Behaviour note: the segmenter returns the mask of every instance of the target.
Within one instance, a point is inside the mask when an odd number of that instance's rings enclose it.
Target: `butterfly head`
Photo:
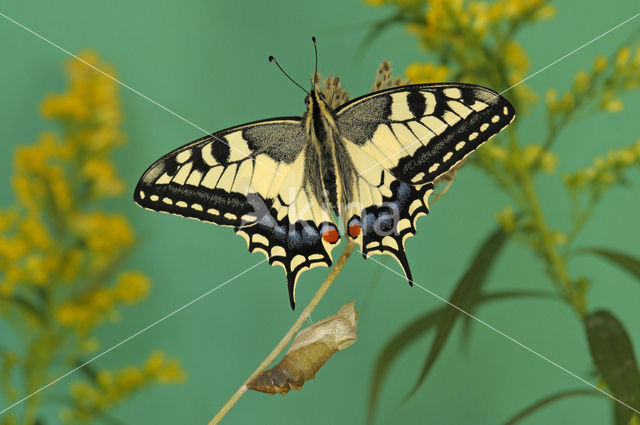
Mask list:
[[[326,107],[327,103],[325,95],[321,92],[315,90],[311,90],[307,96],[305,96],[305,103],[310,111],[314,108]]]

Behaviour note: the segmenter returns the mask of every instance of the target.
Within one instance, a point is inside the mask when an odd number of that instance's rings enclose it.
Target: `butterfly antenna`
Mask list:
[[[318,65],[317,67],[318,61],[318,54],[317,49],[316,40],[315,36],[312,36],[312,41],[314,45],[315,57],[315,63],[313,81],[313,91],[315,91],[316,87],[316,81],[317,71]]]
[[[310,94],[310,93],[288,75],[273,56],[269,56],[268,60],[270,61],[268,62],[274,62],[284,75],[292,82],[301,89],[308,95]]]

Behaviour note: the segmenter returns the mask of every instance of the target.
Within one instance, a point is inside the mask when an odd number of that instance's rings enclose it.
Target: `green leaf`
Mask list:
[[[499,291],[491,293],[482,294],[479,298],[479,302],[483,302],[497,300],[505,299],[522,298],[532,298],[555,299],[561,299],[556,293],[548,291],[530,290],[512,290],[508,291]]]
[[[507,237],[506,233],[499,227],[486,239],[476,252],[475,256],[463,277],[459,281],[450,298],[449,303],[440,316],[437,326],[436,334],[416,383],[407,396],[411,396],[420,386],[433,366],[447,341],[457,319],[463,311],[469,312],[477,301],[479,297],[481,288],[498,254],[501,250]]]
[[[500,300],[505,300],[521,298],[529,298],[552,299],[560,300],[561,298],[555,293],[547,291],[529,290],[510,290],[508,291],[500,291],[480,294],[477,299],[475,304],[471,307],[469,312],[472,313],[475,309],[476,305],[489,301]],[[466,351],[470,338],[472,325],[474,321],[471,316],[463,315],[462,349]]]
[[[46,318],[44,314],[36,305],[26,298],[17,294],[13,294],[8,300],[9,302],[18,307],[21,307],[26,314],[30,314],[33,318],[37,319],[41,323],[46,323]]]
[[[608,311],[600,310],[588,315],[585,319],[585,327],[592,357],[602,377],[611,391],[613,396],[630,407],[625,406],[617,401],[614,408],[616,425],[627,425],[630,421],[633,410],[640,410],[640,375],[630,339],[623,325]]]
[[[368,409],[368,416],[367,423],[373,423],[374,416],[380,389],[383,381],[391,364],[399,354],[405,350],[409,345],[417,340],[420,336],[428,331],[436,325],[440,316],[444,310],[444,306],[442,308],[428,312],[412,322],[395,335],[385,346],[376,361],[374,368],[372,383],[370,387]]]
[[[630,273],[640,280],[640,259],[631,256],[627,254],[616,251],[600,248],[588,248],[580,250],[580,251],[594,254],[606,259]]]
[[[586,395],[595,396],[603,396],[600,392],[594,390],[580,389],[575,390],[568,390],[557,393],[541,399],[533,404],[522,410],[508,420],[504,425],[513,425],[525,418],[536,411],[552,403],[569,397]]]

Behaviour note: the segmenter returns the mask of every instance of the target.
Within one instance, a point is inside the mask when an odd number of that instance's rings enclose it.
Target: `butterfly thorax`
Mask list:
[[[339,130],[336,124],[336,117],[334,111],[325,101],[323,95],[313,90],[306,100],[308,109],[303,118],[307,140],[307,153],[305,169],[316,171],[307,173],[306,184],[317,200],[326,210],[331,209],[336,215],[340,215],[344,210],[344,206],[350,202],[350,197],[354,180],[353,166],[349,160],[344,154],[345,150]]]

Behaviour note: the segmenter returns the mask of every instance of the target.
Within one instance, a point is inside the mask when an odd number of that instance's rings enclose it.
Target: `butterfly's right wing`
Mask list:
[[[480,86],[458,83],[439,83],[402,86],[372,93],[352,100],[336,109],[337,124],[343,139],[346,152],[357,173],[353,206],[347,215],[347,223],[352,224],[357,231],[353,234],[360,245],[363,255],[387,254],[399,261],[410,284],[412,279],[404,247],[406,239],[416,234],[416,218],[428,213],[428,199],[433,190],[435,180],[456,166],[484,143],[501,131],[513,120],[515,113],[513,106],[498,93]]]
[[[251,252],[262,251],[268,258],[270,264],[279,264],[285,269],[291,303],[293,307],[295,285],[301,272],[312,267],[331,264],[330,251],[337,242],[327,243],[321,235],[330,226],[335,227],[335,223],[305,191],[303,185],[305,169],[305,135],[299,117],[260,121],[220,131],[196,140],[165,155],[152,164],[142,176],[134,191],[134,201],[144,208],[233,227],[237,233],[245,239]]]

